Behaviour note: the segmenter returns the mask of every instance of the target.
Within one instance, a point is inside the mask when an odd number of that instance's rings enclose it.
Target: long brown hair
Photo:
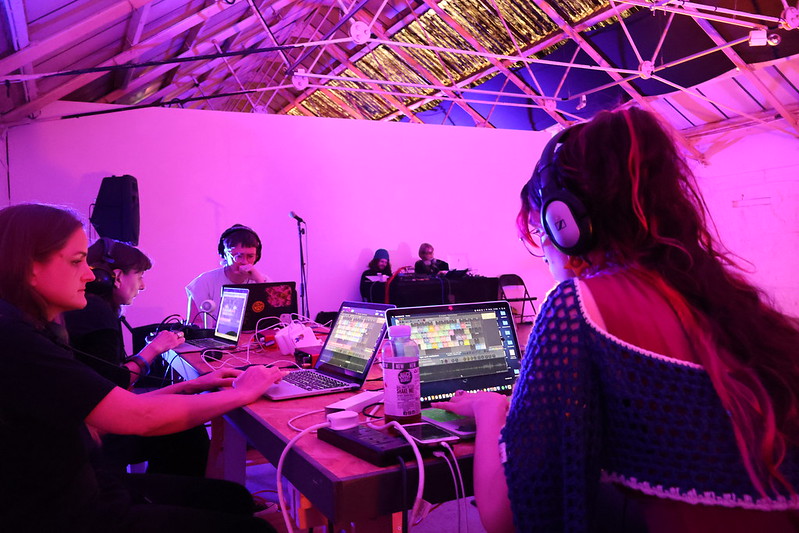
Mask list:
[[[82,228],[83,224],[77,214],[66,208],[40,204],[18,204],[0,210],[0,290],[0,297],[19,309],[38,326],[42,326],[47,322],[46,313],[46,305],[42,298],[32,287],[30,283],[34,262],[44,262],[53,254],[62,249],[75,231]]]
[[[745,280],[732,257],[714,240],[708,228],[709,217],[693,175],[668,132],[651,113],[635,108],[601,113],[566,138],[557,155],[564,186],[584,203],[592,222],[594,249],[603,252],[620,264],[640,267],[660,278],[666,287],[659,287],[684,301],[675,303],[708,328],[719,349],[700,350],[700,358],[725,408],[729,411],[739,450],[754,485],[763,496],[782,487],[793,493],[793,488],[778,470],[789,444],[799,444],[799,366],[795,358],[799,349],[799,332],[796,321],[777,311],[764,294]],[[523,237],[531,240],[530,225],[542,207],[538,191],[532,179],[522,188],[522,207],[516,222]]]

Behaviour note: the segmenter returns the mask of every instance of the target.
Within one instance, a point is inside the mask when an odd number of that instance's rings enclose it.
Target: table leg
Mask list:
[[[212,419],[212,433],[206,474],[208,478],[224,479],[237,482],[243,485],[245,481],[245,477],[247,442],[243,435],[223,417]]]

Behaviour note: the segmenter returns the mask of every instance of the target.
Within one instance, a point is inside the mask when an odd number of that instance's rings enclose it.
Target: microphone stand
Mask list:
[[[296,216],[299,240],[300,273],[300,290],[299,290],[301,302],[300,314],[310,320],[307,290],[307,277],[305,255],[303,245],[303,236],[306,232],[305,222]]]

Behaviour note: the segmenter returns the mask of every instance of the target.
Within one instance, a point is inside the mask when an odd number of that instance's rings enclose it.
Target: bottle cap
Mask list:
[[[394,325],[389,327],[388,332],[390,338],[406,337],[410,337],[411,333],[411,327],[408,325]]]

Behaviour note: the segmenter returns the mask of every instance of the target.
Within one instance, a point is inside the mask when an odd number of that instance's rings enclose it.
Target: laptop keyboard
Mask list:
[[[208,338],[193,339],[186,342],[189,344],[202,348],[230,348],[234,346],[231,344],[225,343],[210,337]]]
[[[334,388],[351,386],[351,384],[337,379],[326,376],[311,370],[304,371],[303,370],[290,372],[281,379],[287,382],[309,391],[320,390],[325,390]]]

